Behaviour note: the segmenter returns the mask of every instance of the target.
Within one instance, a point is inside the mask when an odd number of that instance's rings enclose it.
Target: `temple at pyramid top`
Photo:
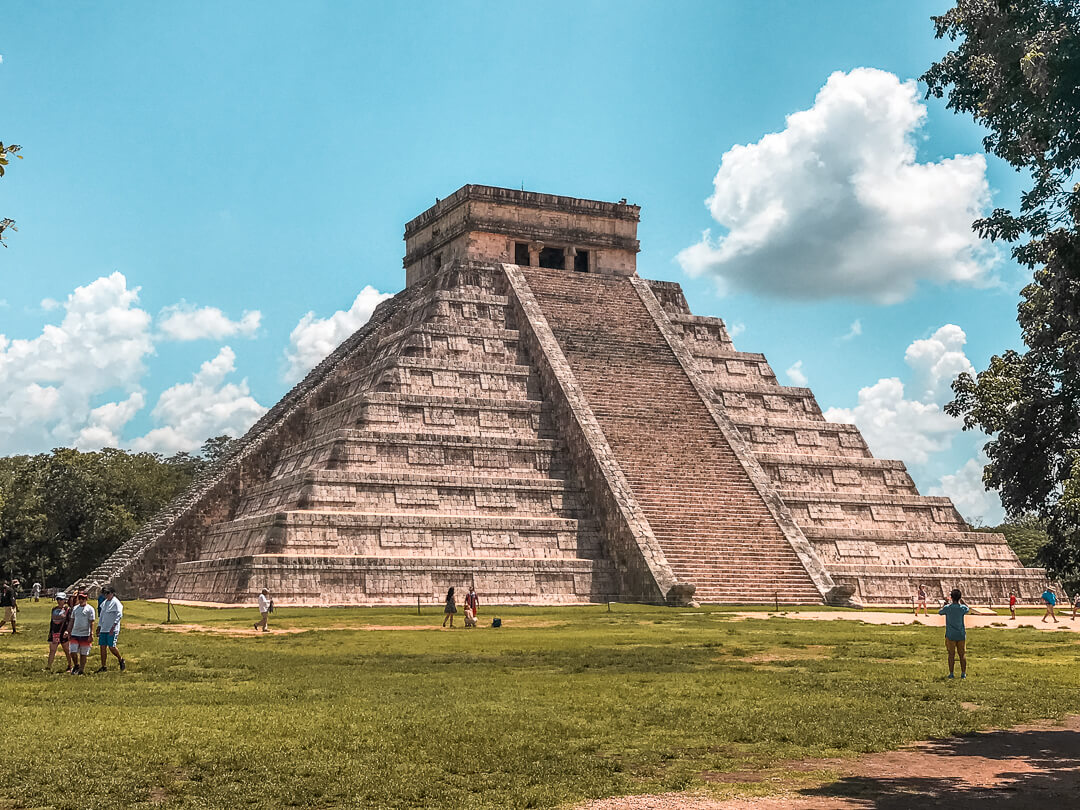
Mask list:
[[[519,265],[621,276],[636,276],[637,232],[640,208],[623,200],[614,203],[481,185],[467,184],[405,224],[406,253],[403,261],[409,286],[456,261],[508,262]]]

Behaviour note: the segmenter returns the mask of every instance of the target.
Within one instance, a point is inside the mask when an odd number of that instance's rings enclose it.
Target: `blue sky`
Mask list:
[[[694,311],[738,323],[738,348],[765,353],[784,383],[806,377],[823,408],[858,422],[888,450],[908,448],[904,430],[930,435],[929,449],[905,455],[924,493],[945,487],[969,517],[997,517],[972,480],[976,438],[940,426],[942,397],[913,397],[914,378],[929,371],[904,359],[913,341],[936,338],[949,356],[982,368],[991,354],[1019,344],[1014,305],[1026,275],[1004,258],[976,257],[977,278],[964,278],[946,250],[913,259],[906,250],[878,256],[889,234],[874,232],[865,267],[880,269],[882,290],[907,273],[912,289],[887,302],[870,287],[853,300],[844,281],[820,285],[808,269],[797,294],[769,289],[793,277],[731,284],[735,263],[712,256],[695,278],[677,257],[711,229],[714,249],[729,230],[706,206],[718,167],[731,149],[786,130],[786,116],[813,108],[830,75],[841,71],[840,87],[879,97],[860,67],[916,79],[947,46],[933,39],[929,16],[948,7],[946,2],[472,3],[440,4],[280,3],[9,3],[0,37],[0,140],[23,144],[25,157],[0,182],[0,216],[14,217],[19,227],[0,259],[0,452],[22,452],[113,437],[122,445],[172,451],[204,430],[237,429],[279,398],[314,349],[356,325],[377,297],[402,288],[403,222],[464,183],[475,182],[610,200],[624,197],[642,206],[640,274],[682,282]],[[919,165],[982,152],[978,128],[929,101],[923,123],[895,136],[912,144]],[[988,156],[984,173],[967,163],[967,179],[985,179],[995,205],[1009,205],[1019,195],[1020,177]],[[874,400],[858,410],[859,391],[894,376],[904,382],[907,411]],[[775,166],[764,179],[733,169],[732,182],[803,195]],[[887,122],[853,141],[877,144],[865,161],[889,162]],[[770,254],[759,248],[738,261],[745,281]],[[839,215],[822,230],[843,249],[849,236]],[[791,136],[785,147],[798,168],[807,142]],[[814,160],[828,165],[827,131]],[[940,327],[959,326],[967,344]]]

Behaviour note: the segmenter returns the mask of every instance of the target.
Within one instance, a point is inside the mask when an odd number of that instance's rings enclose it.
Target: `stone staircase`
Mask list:
[[[522,268],[551,328],[663,550],[664,555],[680,581],[694,583],[699,601],[734,603],[819,603],[823,598],[780,529],[628,279]]]

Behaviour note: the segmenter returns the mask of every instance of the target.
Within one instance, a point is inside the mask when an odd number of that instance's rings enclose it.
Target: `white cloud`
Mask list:
[[[138,289],[129,289],[122,273],[113,273],[74,290],[63,303],[56,304],[65,311],[60,324],[47,324],[36,338],[11,340],[0,334],[0,454],[41,451],[74,443],[85,428],[102,423],[104,412],[92,416],[93,400],[114,389],[130,394],[139,390],[139,381],[145,372],[145,359],[153,350],[149,315],[137,306]]]
[[[142,391],[136,391],[123,401],[107,403],[91,410],[87,422],[73,442],[74,446],[82,450],[95,450],[105,447],[119,447],[121,443],[120,434],[127,424],[144,405],[145,399]]]
[[[920,280],[986,285],[993,254],[973,233],[970,223],[985,211],[990,199],[985,160],[981,154],[961,155],[929,163],[917,163],[914,137],[927,116],[916,83],[874,68],[832,73],[810,109],[788,115],[784,131],[765,135],[756,144],[736,145],[723,155],[707,205],[713,217],[727,232],[714,240],[707,231],[702,240],[678,254],[679,261],[690,275],[715,274],[722,287],[802,300],[846,296],[891,304],[909,297]]]
[[[786,370],[785,373],[792,385],[800,387],[806,387],[808,383],[808,378],[802,370],[803,361],[799,360]]]
[[[970,459],[953,474],[941,476],[939,485],[931,488],[929,494],[948,496],[966,520],[975,525],[996,525],[1004,521],[1004,511],[996,492],[986,490],[982,480],[983,469],[988,460],[981,452],[974,458]]]
[[[853,408],[828,408],[824,417],[830,421],[856,424],[866,439],[874,455],[880,458],[897,458],[916,465],[926,464],[932,454],[948,449],[961,427],[961,422],[943,413],[942,406],[951,399],[950,384],[958,371],[974,371],[963,351],[967,336],[957,325],[945,324],[929,338],[914,341],[905,351],[905,361],[912,370],[913,381],[910,386],[913,397],[909,399],[905,384],[898,378],[885,378],[859,391],[857,405]]]
[[[299,380],[342,342],[368,321],[377,305],[383,300],[392,296],[367,285],[360,291],[349,310],[336,312],[328,318],[317,318],[314,312],[309,312],[302,317],[290,335],[290,346],[285,352],[286,367],[282,378],[288,382],[295,382]]]
[[[259,311],[244,311],[239,321],[230,320],[219,308],[206,306],[198,309],[181,300],[181,303],[164,308],[158,316],[158,328],[166,339],[181,341],[190,341],[208,338],[218,340],[233,336],[253,337],[260,327],[261,315]]]
[[[191,451],[200,447],[207,438],[224,434],[240,436],[267,410],[250,395],[246,378],[238,383],[226,382],[226,378],[235,370],[235,352],[225,345],[214,358],[203,363],[190,382],[174,385],[163,392],[151,414],[155,422],[160,425],[132,442],[133,449],[159,451],[169,454],[181,451]]]
[[[734,324],[726,324],[729,337],[733,340],[744,333],[746,329],[745,323],[741,322],[735,322]]]
[[[848,341],[862,335],[863,329],[861,322],[861,319],[855,319],[850,326],[848,332],[840,338],[843,341]]]

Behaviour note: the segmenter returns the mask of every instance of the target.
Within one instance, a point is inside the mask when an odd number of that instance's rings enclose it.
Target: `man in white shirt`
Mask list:
[[[258,598],[258,605],[261,616],[260,621],[254,624],[254,629],[258,631],[261,628],[263,632],[268,632],[268,615],[272,607],[272,601],[267,588],[263,588]]]
[[[116,644],[123,612],[122,603],[116,598],[113,586],[105,586],[101,589],[105,597],[101,605],[98,630],[98,641],[100,650],[101,664],[98,673],[107,671],[107,660],[109,651],[118,659],[120,671],[126,671],[126,663]]]
[[[78,604],[72,609],[69,620],[69,652],[72,657],[72,675],[83,675],[90,649],[96,615],[95,609],[87,603],[87,595],[85,591],[79,591],[77,596]]]

